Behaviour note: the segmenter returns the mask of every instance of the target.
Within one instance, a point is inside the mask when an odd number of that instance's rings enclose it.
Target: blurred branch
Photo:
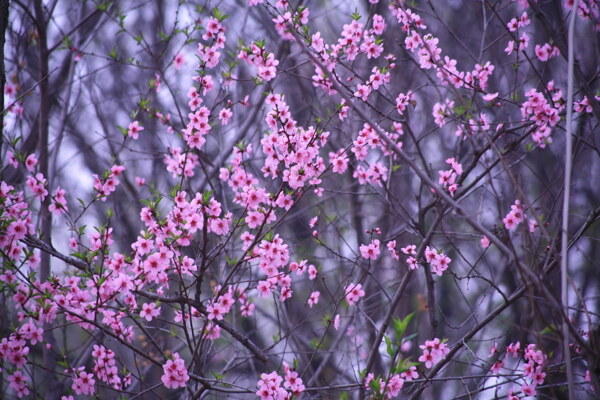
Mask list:
[[[572,158],[572,141],[574,82],[574,38],[575,22],[577,15],[577,9],[579,1],[575,0],[574,2],[569,25],[568,38],[568,65],[567,88],[567,102],[566,131],[564,186],[562,218],[561,243],[562,252],[561,261],[561,301],[563,308],[562,335],[563,335],[563,354],[566,364],[566,370],[569,400],[574,400],[574,383],[570,347],[570,339],[568,321],[569,317],[568,296],[568,281],[569,277],[568,266],[568,256],[569,252],[568,245],[569,209],[571,180]]]
[[[9,0],[0,2],[0,110],[4,109],[4,90],[6,82],[6,75],[4,63],[4,48],[6,36],[6,31],[8,26],[9,4]],[[4,140],[4,110],[0,113],[0,156],[2,153],[2,148]]]

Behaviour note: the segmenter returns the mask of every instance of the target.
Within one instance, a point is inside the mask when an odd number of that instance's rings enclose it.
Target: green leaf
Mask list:
[[[145,199],[140,199],[140,202],[144,204],[144,205],[148,207],[152,207],[153,206],[153,202],[149,200]]]
[[[419,365],[419,363],[411,362],[409,357],[405,359],[399,359],[396,365],[395,369],[395,373],[401,373],[409,370],[410,367]]]
[[[357,9],[355,9],[355,10],[351,16],[352,19],[355,20],[359,20],[361,17],[361,15],[359,14]]]
[[[253,83],[254,81],[255,86],[262,86],[264,83],[260,78],[255,76],[256,77],[252,77]]]
[[[18,142],[22,140],[22,136],[17,136],[17,137],[10,141],[10,143],[12,147],[17,147],[15,146],[19,143]]]
[[[72,42],[69,36],[68,35],[63,39],[62,43],[63,45],[66,49],[70,49],[72,46]]]
[[[541,335],[547,335],[552,334],[557,332],[556,327],[552,325],[548,325],[550,326],[547,326],[542,330],[540,332]]]
[[[220,23],[228,17],[228,15],[222,13],[218,8],[214,8],[213,11],[213,15]]]
[[[264,239],[265,240],[268,242],[271,242],[273,240],[274,236],[274,235],[273,231],[270,231],[265,234]]]
[[[181,187],[180,183],[178,183],[173,187],[171,188],[170,193],[170,197],[174,198],[181,189]]]
[[[380,383],[378,378],[374,378],[369,384],[370,388],[372,389],[374,393],[379,394],[380,392]]]
[[[525,144],[525,149],[527,152],[531,152],[534,148],[534,144],[530,142]]]
[[[236,258],[229,258],[226,254],[226,262],[228,266],[234,266],[238,261],[238,259]]]
[[[384,341],[385,339],[387,354],[391,357],[389,358],[393,358],[393,354],[394,354],[392,343],[388,336],[384,336]]]
[[[107,11],[112,2],[110,1],[106,1],[96,6],[97,9],[101,11]]]
[[[395,318],[393,319],[394,329],[395,334],[397,343],[401,343],[402,342],[402,338],[414,314],[415,313],[412,313],[408,315],[402,320]]]
[[[75,253],[70,253],[71,256],[78,258],[84,261],[87,261],[86,254],[82,252],[73,252]]]
[[[207,191],[205,191],[202,196],[202,204],[206,205],[209,204],[211,198],[214,192],[209,190]]]
[[[243,151],[246,147],[245,139],[243,139],[243,140],[235,144],[235,148],[236,146],[238,149]]]

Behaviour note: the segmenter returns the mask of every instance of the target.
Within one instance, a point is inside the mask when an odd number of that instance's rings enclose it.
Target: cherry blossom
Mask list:
[[[189,379],[189,376],[183,359],[180,358],[179,353],[174,353],[172,359],[169,359],[163,366],[163,370],[164,374],[162,375],[161,380],[167,388],[175,389],[181,387],[185,387]]]

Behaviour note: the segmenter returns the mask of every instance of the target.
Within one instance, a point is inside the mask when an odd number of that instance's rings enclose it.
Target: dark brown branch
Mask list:
[[[39,249],[44,252],[61,260],[68,264],[73,266],[82,271],[89,271],[89,265],[84,261],[74,257],[62,254],[53,247],[51,243],[50,244],[33,236],[29,235],[21,241],[31,247]]]

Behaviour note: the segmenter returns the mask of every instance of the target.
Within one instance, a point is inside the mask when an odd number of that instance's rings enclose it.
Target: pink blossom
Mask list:
[[[143,126],[139,125],[139,121],[134,121],[129,124],[127,133],[132,139],[137,140],[139,136],[139,132],[140,132],[145,129],[144,128]]]
[[[524,221],[526,217],[524,211],[524,209],[519,200],[515,200],[515,203],[511,206],[511,210],[502,220],[505,227],[509,230],[515,229],[520,223]]]
[[[480,242],[482,248],[486,248],[490,246],[490,241],[488,237],[484,235],[481,239]]]
[[[364,297],[366,293],[362,289],[362,285],[360,284],[354,284],[352,283],[345,287],[345,297],[347,302],[351,305],[353,305],[360,300],[360,298]]]
[[[26,158],[25,163],[25,165],[27,169],[29,172],[33,172],[38,162],[37,158],[36,158],[35,154],[31,154]]]
[[[230,122],[229,121],[233,114],[230,108],[224,108],[220,110],[219,114],[219,118],[221,121],[222,125],[226,125]]]
[[[173,353],[173,359],[168,360],[163,366],[163,374],[161,378],[164,385],[168,388],[175,389],[181,387],[185,387],[189,378],[187,370],[185,366],[184,360],[180,358],[179,353]]]
[[[261,374],[260,379],[257,384],[258,388],[256,395],[262,400],[286,400],[288,397],[288,393],[281,385],[283,378],[274,371],[268,374],[264,373]]]
[[[95,386],[95,381],[92,374],[86,372],[82,366],[82,369],[76,376],[73,381],[72,388],[75,392],[77,394],[93,395],[95,391],[94,384]]]
[[[307,303],[311,309],[313,305],[318,304],[320,295],[320,292],[316,291],[315,291],[313,292],[312,292],[307,302]]]
[[[22,372],[17,370],[13,374],[8,376],[9,387],[16,391],[18,398],[22,398],[30,393],[27,384],[28,378]]]
[[[410,366],[409,369],[401,373],[400,376],[405,381],[411,381],[418,378],[418,373],[416,367],[417,366]]]
[[[144,318],[148,321],[152,321],[151,320],[159,315],[161,310],[161,307],[157,307],[156,303],[144,303],[142,306],[142,310],[140,313],[140,317]]]
[[[370,244],[366,245],[360,245],[360,252],[362,257],[366,259],[370,259],[375,260],[377,259],[380,253],[380,242],[378,239],[374,239]]]
[[[504,361],[502,360],[497,360],[490,368],[490,369],[493,374],[499,374],[504,365]]]
[[[178,53],[174,58],[173,64],[175,69],[179,71],[181,68],[185,63],[185,58],[183,54],[182,53]]]

